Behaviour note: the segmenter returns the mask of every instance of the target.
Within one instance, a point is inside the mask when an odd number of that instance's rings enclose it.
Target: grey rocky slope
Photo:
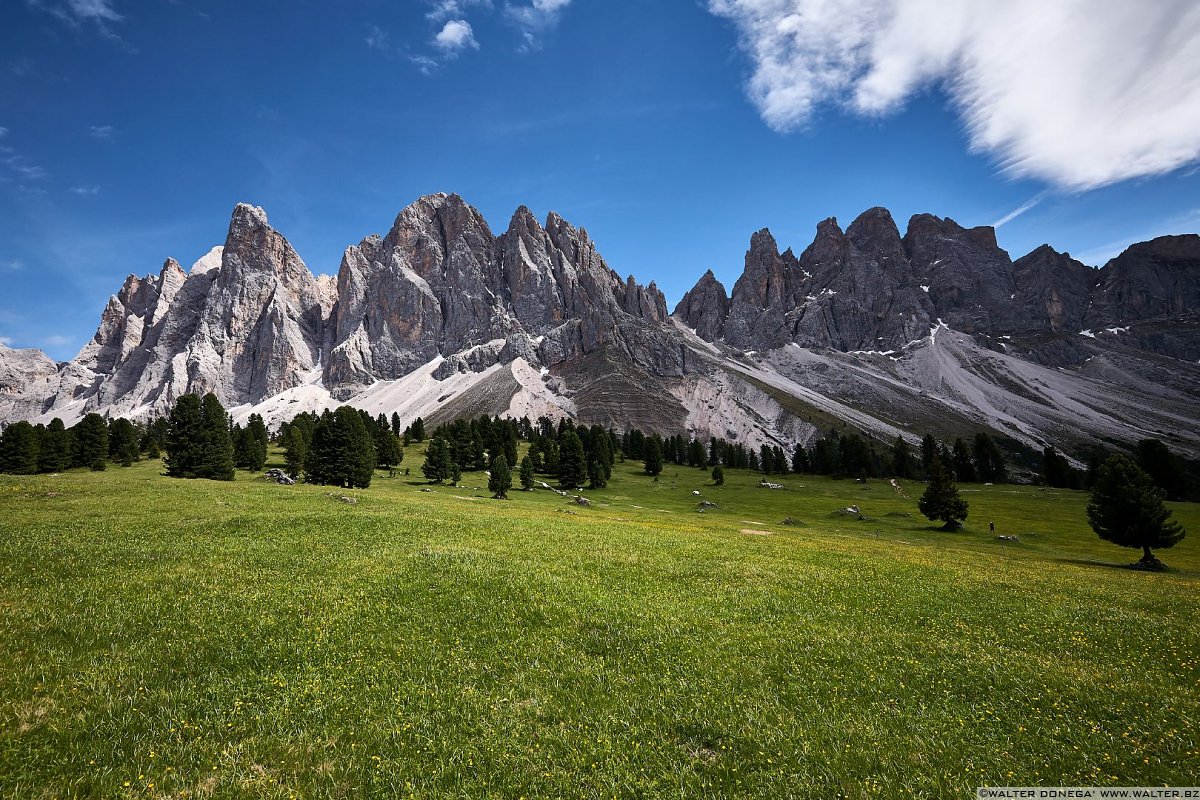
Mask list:
[[[522,206],[499,236],[461,197],[440,194],[422,197],[400,213],[389,231],[347,247],[336,277],[315,277],[260,208],[237,206],[225,242],[187,271],[170,259],[157,275],[129,278],[105,308],[96,334],[73,361],[57,366],[37,352],[0,349],[0,419],[75,420],[89,411],[143,418],[163,413],[184,392],[212,390],[241,417],[256,410],[274,421],[342,402],[383,413],[437,420],[477,413],[572,415],[584,422],[791,445],[836,425],[850,425],[881,439],[935,433],[960,435],[985,427],[1027,447],[1161,436],[1186,453],[1199,455],[1200,331],[1194,310],[1200,297],[1200,236],[1176,236],[1136,245],[1098,271],[1044,246],[1013,263],[990,228],[965,229],[948,219],[918,214],[902,236],[886,209],[869,209],[844,230],[830,218],[798,257],[763,230],[753,235],[742,274],[729,294],[709,270],[669,316],[662,292],[610,270],[587,233],[551,213],[543,224]]]

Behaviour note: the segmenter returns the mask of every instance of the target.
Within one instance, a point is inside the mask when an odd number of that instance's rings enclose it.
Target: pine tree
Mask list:
[[[289,422],[281,426],[280,438],[285,450],[284,455],[286,468],[289,474],[298,478],[305,469],[306,458],[311,447],[312,434],[316,421],[314,415],[307,413],[303,413],[298,415]]]
[[[453,465],[451,460],[448,442],[441,436],[435,436],[431,441],[426,450],[425,460],[422,469],[423,475],[433,483],[440,483],[451,477]]]
[[[921,449],[921,461],[923,469],[928,472],[934,458],[939,453],[938,444],[936,440],[932,434],[928,433],[922,438]]]
[[[420,443],[424,441],[425,437],[425,429],[424,422],[421,417],[417,417],[413,422],[411,426],[411,434],[413,441]]]
[[[585,455],[581,439],[575,430],[568,429],[564,431],[560,442],[557,463],[557,475],[560,485],[566,488],[573,488],[581,486],[586,479],[587,473],[585,462]]]
[[[901,435],[897,435],[892,447],[892,472],[895,477],[905,479],[912,477],[912,457],[911,448]]]
[[[528,491],[533,489],[535,484],[534,469],[532,459],[527,455],[520,461],[520,466],[519,475],[522,489]]]
[[[404,428],[398,412],[393,412],[391,416],[390,423],[392,434],[398,438],[403,437]]]
[[[348,406],[341,406],[333,412],[323,414],[314,429],[311,450],[306,461],[307,481],[314,483],[352,488],[369,488],[377,460],[374,443],[358,410]]]
[[[1003,482],[1007,476],[1003,455],[993,439],[985,432],[981,431],[975,435],[973,445],[974,464],[978,478],[981,482],[989,483]]]
[[[205,430],[201,400],[197,394],[185,394],[178,397],[169,417],[169,425],[166,443],[167,456],[165,461],[168,476],[180,478],[195,478],[200,476]]]
[[[942,521],[944,525],[943,530],[957,530],[968,516],[968,503],[960,497],[949,471],[944,467],[940,455],[931,462],[929,469],[928,486],[917,504],[921,513],[931,520]]]
[[[89,413],[71,429],[72,433],[73,452],[72,463],[76,466],[94,468],[97,461],[104,461],[108,454],[108,426],[103,417],[95,413]]]
[[[798,443],[795,447],[792,458],[791,468],[794,473],[803,473],[808,471],[810,467],[810,463],[808,453],[803,445]]]
[[[712,468],[711,476],[715,486],[722,486],[724,483],[724,469],[719,463]]]
[[[219,480],[234,480],[233,446],[230,434],[230,423],[228,415],[217,397],[211,392],[205,395],[201,401],[202,421],[202,433],[200,462],[197,468],[197,477]]]
[[[461,480],[461,467],[456,463],[452,461],[451,468],[450,481],[452,485],[457,486]]]
[[[493,499],[507,499],[507,493],[512,484],[511,474],[506,457],[500,454],[492,461],[488,485],[488,489],[493,495]]]
[[[1161,562],[1153,555],[1152,550],[1172,547],[1184,538],[1186,532],[1178,522],[1170,519],[1172,512],[1163,505],[1165,492],[1154,484],[1153,478],[1132,461],[1122,455],[1113,455],[1100,467],[1091,492],[1091,500],[1086,510],[1090,525],[1100,538],[1121,546],[1142,549],[1143,556],[1139,563],[1145,567],[1161,568]]]
[[[1043,465],[1042,482],[1049,486],[1057,488],[1072,488],[1072,484],[1078,484],[1075,472],[1066,458],[1058,453],[1051,445],[1043,449]]]
[[[644,449],[644,470],[648,475],[655,476],[659,475],[662,471],[663,467],[663,457],[661,444],[658,436],[651,436],[646,442]]]
[[[269,434],[262,416],[257,414],[250,414],[246,429],[251,439],[250,457],[247,469],[255,473],[262,469],[266,462],[269,445]]]
[[[61,419],[56,417],[50,422],[42,439],[38,457],[39,461],[39,471],[46,472],[61,472],[71,467],[71,440],[70,435]]]
[[[1187,478],[1186,467],[1181,458],[1171,452],[1160,439],[1146,439],[1138,442],[1134,451],[1134,458],[1138,466],[1149,475],[1154,484],[1164,491],[1166,499],[1178,501],[1186,499],[1187,489]]]
[[[952,460],[952,466],[956,477],[959,482],[974,483],[977,479],[973,460],[966,444],[961,438],[955,438]]]
[[[607,484],[607,480],[605,474],[605,468],[602,462],[599,458],[594,458],[589,462],[588,471],[589,487],[593,489],[604,488]]]
[[[402,462],[404,453],[400,445],[400,441],[384,415],[380,413],[376,421],[374,433],[376,455],[378,468],[389,469]]]
[[[109,458],[124,467],[128,467],[141,456],[138,444],[138,434],[132,423],[124,418],[116,418],[109,423]]]
[[[36,474],[39,468],[39,458],[40,438],[35,426],[24,420],[10,424],[0,436],[0,472],[15,474]]]

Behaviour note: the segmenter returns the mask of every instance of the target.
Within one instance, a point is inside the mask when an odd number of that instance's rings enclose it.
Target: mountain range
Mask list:
[[[1044,245],[1013,262],[989,227],[967,228],[927,213],[913,216],[902,235],[887,209],[872,207],[843,229],[832,217],[818,224],[814,240],[798,256],[764,229],[752,235],[743,272],[729,292],[709,270],[670,313],[658,287],[622,278],[606,264],[588,233],[551,212],[543,224],[522,206],[497,236],[479,212],[454,193],[423,196],[400,213],[386,236],[371,235],[346,249],[336,277],[314,275],[262,209],[240,203],[234,210],[225,241],[186,270],[172,258],[155,274],[128,277],[103,310],[96,333],[71,362],[56,363],[39,351],[0,347],[0,421],[62,419],[69,424],[90,412],[142,419],[164,414],[182,393],[213,391],[238,419],[260,412],[273,424],[305,411],[345,404],[431,423],[480,414],[569,416],[590,424],[790,446],[845,425],[878,439],[963,436],[990,429],[1011,449],[1127,443],[1153,436],[1190,458],[1200,457],[1200,235],[1166,236],[1132,246],[1098,270]]]

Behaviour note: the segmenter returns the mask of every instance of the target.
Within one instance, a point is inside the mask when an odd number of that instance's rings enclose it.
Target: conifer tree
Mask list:
[[[985,432],[981,431],[975,435],[973,445],[974,462],[978,480],[982,482],[1003,482],[1007,476],[1003,455],[993,439]]]
[[[376,421],[374,433],[377,464],[381,469],[389,469],[402,462],[404,453],[400,445],[400,441],[384,415],[380,413]]]
[[[281,427],[280,437],[285,449],[284,455],[286,468],[289,474],[298,478],[304,470],[307,456],[311,446],[312,433],[315,426],[315,420],[314,415],[303,412]]]
[[[1184,538],[1186,532],[1178,522],[1170,519],[1172,512],[1163,505],[1165,492],[1154,484],[1153,479],[1133,461],[1121,455],[1113,455],[1099,468],[1087,510],[1088,522],[1100,538],[1121,546],[1142,549],[1144,555],[1138,564],[1151,568],[1161,568],[1163,564],[1153,555],[1152,550],[1172,547]]]
[[[451,462],[451,468],[450,481],[452,485],[457,486],[461,480],[461,467],[455,462]]]
[[[180,478],[193,478],[200,477],[205,431],[201,400],[197,394],[185,394],[178,397],[169,417],[169,425],[166,443],[167,456],[165,460],[168,476]]]
[[[39,458],[40,438],[35,426],[24,420],[11,423],[0,436],[0,472],[15,474],[36,474],[39,470]]]
[[[585,455],[581,439],[575,429],[566,429],[561,437],[557,461],[557,475],[560,485],[567,488],[573,488],[581,486],[587,477],[587,472],[584,459]]]
[[[931,433],[926,433],[922,439],[921,448],[921,461],[923,469],[927,472],[929,469],[935,456],[939,454],[938,443]]]
[[[103,417],[93,412],[88,414],[72,428],[73,456],[73,465],[82,467],[95,468],[97,462],[103,462],[108,456],[108,426]]]
[[[917,504],[921,513],[931,520],[944,522],[943,530],[956,530],[961,527],[961,521],[966,519],[968,514],[968,502],[961,498],[955,486],[949,470],[944,467],[940,455],[930,463],[927,488]]]
[[[794,473],[806,473],[810,468],[810,461],[808,453],[804,446],[798,443],[795,447],[792,458],[791,468]]]
[[[656,435],[648,438],[645,443],[644,450],[644,470],[648,475],[655,476],[659,475],[662,471],[663,467],[663,460],[662,447],[659,439]]]
[[[911,448],[901,435],[897,435],[892,447],[892,472],[895,477],[906,479],[912,477],[912,457]]]
[[[124,467],[128,467],[140,457],[140,450],[138,446],[138,434],[132,423],[124,418],[116,418],[109,423],[109,458]]]
[[[973,483],[977,480],[977,476],[973,460],[966,444],[961,438],[955,438],[952,460],[952,467],[957,480],[961,482]]]
[[[511,474],[506,457],[500,454],[492,462],[489,478],[488,487],[494,499],[507,499],[507,493],[512,484]]]
[[[38,457],[39,461],[39,471],[46,472],[61,472],[71,467],[71,442],[70,435],[61,419],[56,416],[49,424],[42,439]]]
[[[352,488],[369,488],[377,460],[374,443],[358,410],[348,406],[341,406],[333,412],[323,414],[314,429],[311,450],[306,460],[307,481],[314,483]]]
[[[1075,471],[1071,466],[1069,461],[1051,446],[1047,446],[1043,451],[1043,463],[1042,482],[1049,486],[1057,488],[1077,488],[1078,483]]]
[[[533,489],[535,485],[535,479],[533,462],[529,455],[525,455],[520,462],[519,476],[521,484],[523,490],[528,491]]]
[[[719,463],[712,468],[711,476],[715,486],[722,486],[724,483],[724,472],[723,468]]]
[[[202,421],[202,435],[200,451],[200,461],[197,467],[197,477],[219,480],[234,480],[233,446],[230,434],[230,423],[228,415],[217,397],[211,392],[205,395],[201,401]]]
[[[604,488],[607,484],[604,465],[599,457],[595,457],[589,462],[588,471],[589,487],[595,489]]]
[[[413,422],[410,429],[413,441],[420,443],[426,439],[424,422],[421,417],[417,417]]]
[[[422,467],[422,474],[433,483],[440,483],[450,478],[452,474],[453,465],[451,460],[448,443],[445,438],[439,435],[432,439],[426,450],[425,462]]]

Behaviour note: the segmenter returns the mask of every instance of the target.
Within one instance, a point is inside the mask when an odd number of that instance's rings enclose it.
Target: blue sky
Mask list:
[[[991,47],[990,36],[1018,42],[1055,22],[978,15],[931,25],[952,32],[933,41],[897,47],[939,5],[926,0],[364,0],[361,2],[133,2],[131,0],[9,0],[0,7],[0,341],[67,359],[93,334],[102,307],[127,274],[157,272],[167,255],[187,265],[221,242],[235,202],[261,204],[315,273],[335,273],[343,248],[369,234],[386,232],[396,214],[416,196],[456,191],[483,212],[497,234],[522,203],[542,217],[552,209],[589,231],[620,274],[658,282],[671,305],[709,267],[731,288],[752,232],[769,226],[782,246],[802,250],[811,241],[816,222],[835,215],[844,226],[865,208],[883,204],[903,228],[912,213],[931,212],[968,225],[995,223],[1026,207],[998,229],[999,241],[1015,258],[1044,242],[1101,264],[1126,244],[1161,234],[1200,231],[1198,16],[1188,4],[1163,1],[1159,16],[1137,22],[1081,13],[1079,36],[1057,39],[1068,54],[1043,55],[1036,34],[1018,49]],[[1131,49],[1142,78],[1102,82]]]

